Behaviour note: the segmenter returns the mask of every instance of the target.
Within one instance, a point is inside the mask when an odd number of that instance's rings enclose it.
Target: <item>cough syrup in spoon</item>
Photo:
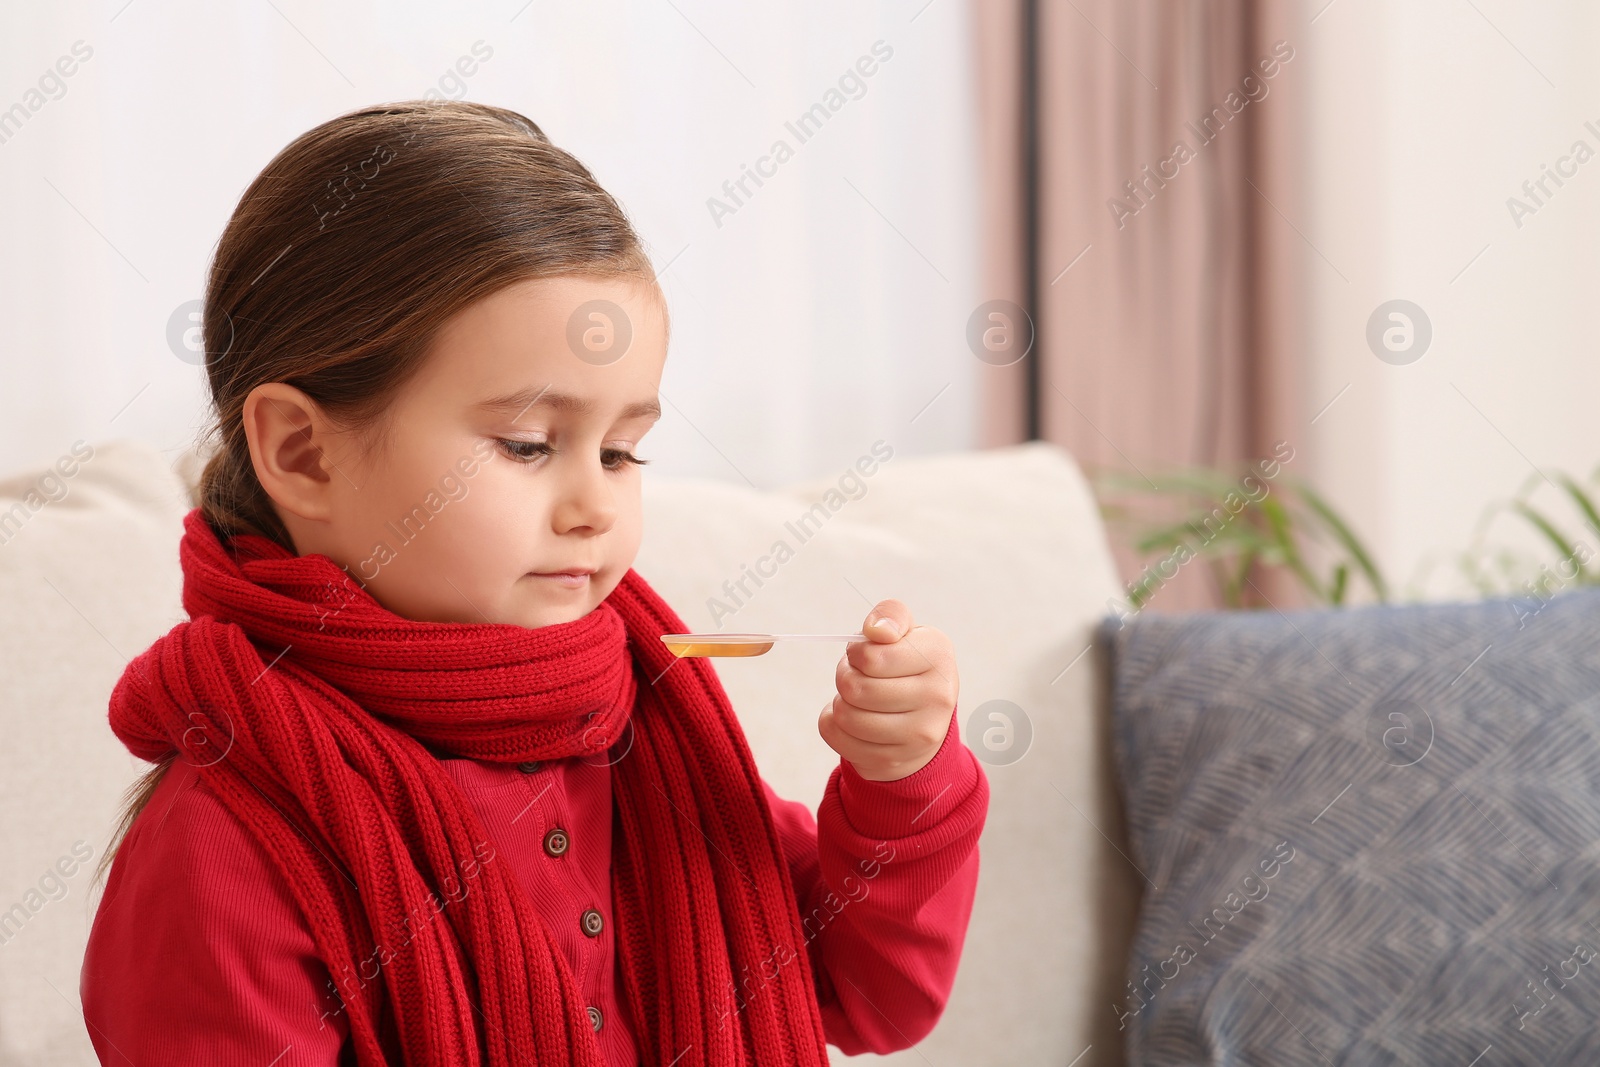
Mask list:
[[[661,639],[677,657],[748,657],[762,655],[771,649],[776,642],[797,640],[850,641],[867,640],[863,633],[845,634],[781,634],[759,633],[687,633],[662,635]]]

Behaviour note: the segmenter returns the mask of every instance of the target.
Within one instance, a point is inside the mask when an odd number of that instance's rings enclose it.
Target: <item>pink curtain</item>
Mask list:
[[[1278,440],[1296,449],[1286,473],[1304,472],[1308,418],[1301,401],[1306,244],[1301,143],[1304,117],[1307,11],[1286,1],[1039,0],[1037,25],[1039,194],[1038,329],[1040,436],[1069,448],[1086,470],[1149,471],[1172,465],[1226,465],[1270,457]],[[1026,305],[1026,255],[1022,137],[1024,10],[1022,0],[977,0],[970,6],[979,76],[988,295]],[[984,443],[1005,445],[1025,438],[1025,362],[984,369]],[[1191,563],[1150,602],[1153,609],[1178,610],[1216,603],[1205,569]],[[1256,580],[1263,594],[1280,607],[1296,599],[1287,583]],[[1125,580],[1140,572],[1132,551],[1116,546]]]

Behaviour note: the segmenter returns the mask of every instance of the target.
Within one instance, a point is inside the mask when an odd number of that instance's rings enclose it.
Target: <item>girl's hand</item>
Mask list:
[[[913,625],[910,610],[899,600],[881,600],[868,615],[862,629],[868,640],[849,643],[836,671],[836,696],[821,713],[817,727],[825,742],[848,761],[863,778],[888,782],[908,776],[927,764],[939,750],[947,734],[958,697],[958,679],[952,643],[940,629]]]

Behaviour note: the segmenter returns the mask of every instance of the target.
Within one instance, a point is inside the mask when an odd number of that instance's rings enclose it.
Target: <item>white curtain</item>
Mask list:
[[[0,18],[0,241],[0,475],[53,463],[77,442],[141,437],[174,455],[193,441],[205,415],[202,368],[180,357],[184,305],[199,298],[210,253],[242,189],[281,146],[315,124],[360,105],[439,92],[519,109],[590,166],[628,210],[656,258],[673,312],[673,343],[663,382],[665,418],[647,441],[653,471],[770,486],[840,471],[882,437],[902,456],[975,446],[977,361],[964,343],[965,320],[977,304],[977,193],[965,5],[951,0],[753,6],[718,0],[649,0],[568,6],[543,0],[453,6],[260,0],[215,6],[192,0],[112,0],[92,6],[8,5]]]

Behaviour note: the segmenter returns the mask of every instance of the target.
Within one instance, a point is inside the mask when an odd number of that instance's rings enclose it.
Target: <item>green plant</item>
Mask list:
[[[1466,577],[1483,595],[1494,596],[1519,592],[1542,593],[1554,577],[1557,585],[1600,585],[1600,554],[1593,545],[1600,544],[1600,467],[1587,478],[1587,486],[1562,471],[1531,473],[1513,497],[1489,504],[1476,525],[1470,547],[1459,556],[1459,566]],[[1501,517],[1508,515],[1520,520],[1558,553],[1557,573],[1552,575],[1550,564],[1529,552],[1492,542],[1489,535]],[[1535,505],[1534,497],[1547,487],[1555,490],[1566,514],[1557,514],[1550,505]],[[1576,520],[1580,533],[1569,532],[1569,524]]]
[[[1143,575],[1129,586],[1128,599],[1137,609],[1150,600],[1168,573],[1192,559],[1204,559],[1216,582],[1224,605],[1233,608],[1248,606],[1246,592],[1257,569],[1280,569],[1292,575],[1311,603],[1341,606],[1352,591],[1352,579],[1363,580],[1376,601],[1388,601],[1390,588],[1366,546],[1337,511],[1305,482],[1282,475],[1275,478],[1208,468],[1175,468],[1150,476],[1108,471],[1094,480],[1108,526],[1123,531],[1146,566]],[[1321,572],[1311,559],[1325,559]]]

